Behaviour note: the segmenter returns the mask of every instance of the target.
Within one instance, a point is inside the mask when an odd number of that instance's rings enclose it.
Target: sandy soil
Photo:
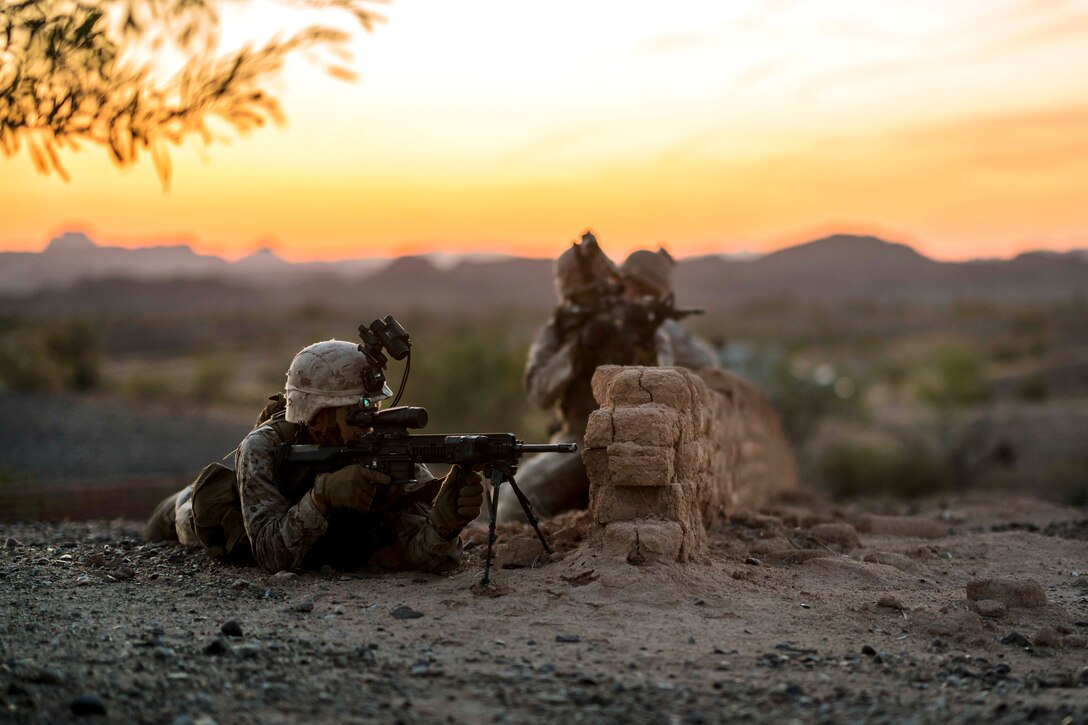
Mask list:
[[[525,531],[508,525],[500,547],[506,565],[537,564],[499,570],[492,590],[476,588],[482,547],[474,534],[461,569],[449,575],[320,572],[267,576],[257,570],[222,565],[172,545],[140,544],[137,522],[3,524],[0,572],[0,719],[18,722],[66,721],[85,711],[95,719],[166,723],[339,721],[344,722],[714,722],[739,720],[821,722],[1086,722],[1088,713],[1088,512],[1027,500],[964,499],[927,504],[908,517],[884,518],[858,507],[838,508],[808,500],[745,513],[712,533],[712,552],[697,564],[670,566],[611,562],[581,541],[578,517],[548,522],[562,553],[543,563]]]

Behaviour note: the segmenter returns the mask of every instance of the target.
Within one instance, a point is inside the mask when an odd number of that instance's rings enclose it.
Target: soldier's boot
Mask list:
[[[536,456],[521,466],[516,478],[518,486],[530,501],[538,518],[548,518],[569,510],[584,509],[588,506],[589,479],[580,456],[557,453],[544,453]],[[523,522],[527,521],[520,503],[509,484],[501,484],[497,517],[499,523],[512,521]]]
[[[178,536],[175,524],[176,500],[180,492],[170,495],[161,501],[156,507],[145,525],[142,536],[145,542],[166,541],[178,541]]]

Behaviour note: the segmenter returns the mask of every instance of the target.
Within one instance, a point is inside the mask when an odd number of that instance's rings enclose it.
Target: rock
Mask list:
[[[807,533],[820,543],[841,550],[857,548],[860,544],[857,530],[849,524],[843,523],[826,523],[817,525],[809,529]]]
[[[746,557],[744,564],[751,566],[761,566],[761,562],[758,558],[754,557]]]
[[[391,616],[395,619],[402,620],[422,618],[424,614],[405,605],[399,605],[391,611]]]
[[[14,537],[7,537],[5,544],[5,548],[9,549],[13,549],[22,546],[22,543]]]
[[[1010,630],[1000,641],[1002,644],[1011,645],[1018,647],[1027,647],[1031,644],[1025,636],[1014,630]]]
[[[1039,647],[1061,647],[1061,638],[1057,631],[1049,627],[1043,627],[1037,631],[1032,641],[1033,645]]]
[[[204,648],[204,653],[213,656],[219,656],[225,653],[229,650],[229,644],[221,637],[217,637]]]
[[[925,609],[915,609],[911,617],[911,627],[919,629],[931,636],[949,638],[963,642],[980,643],[986,640],[979,616],[973,612],[957,609],[946,611],[936,611]]]
[[[242,578],[240,578],[233,581],[229,586],[230,589],[238,590],[261,589],[257,585],[250,581]]]
[[[315,603],[312,597],[307,598],[295,603],[289,607],[289,611],[301,613],[308,613],[313,611]]]
[[[904,608],[900,600],[893,595],[884,595],[879,598],[877,602],[878,606],[898,610],[903,610]]]
[[[286,580],[296,578],[297,574],[293,572],[289,571],[280,571],[273,575],[276,579]]]
[[[241,626],[235,620],[230,620],[223,623],[220,629],[221,633],[227,636],[234,637],[243,637],[243,632]]]
[[[996,600],[1008,607],[1032,608],[1044,606],[1047,602],[1045,592],[1037,582],[1031,579],[980,579],[971,581],[966,586],[967,599],[975,601],[988,600]]]
[[[984,599],[976,601],[968,600],[968,607],[983,617],[987,618],[998,619],[1004,617],[1007,612],[1005,604],[1000,601],[993,599]]]
[[[1062,647],[1070,649],[1080,649],[1088,647],[1088,637],[1077,634],[1067,634],[1062,640]]]
[[[503,569],[530,568],[544,559],[545,552],[540,542],[535,535],[530,536],[519,536],[503,542],[496,553],[495,562],[496,568]]]
[[[74,715],[78,717],[93,715],[105,715],[107,711],[104,703],[97,695],[79,695],[69,704],[69,708]]]
[[[875,656],[877,653],[876,649],[871,646],[867,644],[861,648],[861,653],[868,656]]]
[[[559,643],[575,643],[580,642],[580,636],[572,634],[561,634],[556,636],[555,641]]]

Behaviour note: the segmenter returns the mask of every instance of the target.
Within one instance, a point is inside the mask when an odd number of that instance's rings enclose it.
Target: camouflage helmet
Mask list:
[[[659,298],[664,298],[672,292],[673,288],[672,278],[675,261],[665,249],[661,248],[656,253],[648,250],[637,250],[631,253],[621,266],[621,273],[627,282],[633,282]]]
[[[286,421],[294,423],[308,423],[319,410],[326,408],[353,405],[365,400],[376,402],[391,397],[391,390],[384,384],[381,391],[367,391],[364,382],[364,375],[371,366],[357,344],[345,341],[329,340],[312,344],[299,352],[294,358],[287,373],[286,394]]]
[[[557,295],[561,301],[567,301],[576,294],[589,291],[605,285],[619,277],[619,271],[615,264],[603,253],[594,234],[587,229],[582,235],[580,243],[575,243],[556,259],[554,270],[554,278]]]

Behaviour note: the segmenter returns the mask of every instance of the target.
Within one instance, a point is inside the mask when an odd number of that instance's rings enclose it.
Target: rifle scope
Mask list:
[[[383,428],[420,429],[426,427],[428,420],[428,411],[424,407],[402,406],[377,411],[366,409],[361,409],[354,411],[349,415],[348,422],[352,425],[362,427]]]

